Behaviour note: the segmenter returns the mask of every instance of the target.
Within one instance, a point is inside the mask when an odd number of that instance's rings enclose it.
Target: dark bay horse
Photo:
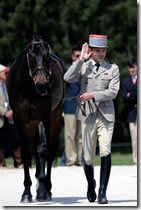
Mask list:
[[[34,35],[26,47],[16,59],[13,64],[7,78],[7,86],[10,105],[14,114],[14,120],[19,132],[21,140],[21,155],[24,166],[24,191],[22,195],[21,202],[32,202],[32,195],[30,190],[32,183],[30,176],[29,168],[31,165],[31,157],[34,153],[36,164],[36,173],[35,175],[38,181],[38,185],[36,199],[38,201],[45,201],[50,200],[52,196],[51,191],[52,184],[51,183],[51,170],[52,164],[55,158],[58,145],[57,139],[60,126],[60,122],[62,109],[62,103],[65,91],[65,85],[63,79],[65,68],[61,60],[51,52],[49,45],[38,35]],[[46,170],[46,163],[47,165],[47,173]]]

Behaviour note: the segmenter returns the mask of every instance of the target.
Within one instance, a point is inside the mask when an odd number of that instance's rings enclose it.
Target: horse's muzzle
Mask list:
[[[44,96],[48,94],[49,92],[49,86],[47,82],[42,83],[38,82],[37,82],[35,86],[36,86],[36,90],[39,95]]]

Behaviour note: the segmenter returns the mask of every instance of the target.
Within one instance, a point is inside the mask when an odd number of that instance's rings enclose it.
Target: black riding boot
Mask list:
[[[101,204],[107,204],[108,202],[106,195],[106,191],[109,179],[111,167],[111,154],[110,154],[106,156],[101,158],[101,164],[100,179],[100,186],[98,196],[98,203]]]
[[[88,186],[87,197],[89,201],[90,202],[94,202],[96,199],[96,195],[95,191],[96,183],[94,179],[93,165],[88,165],[84,163],[84,170],[86,177],[86,178],[88,182]]]

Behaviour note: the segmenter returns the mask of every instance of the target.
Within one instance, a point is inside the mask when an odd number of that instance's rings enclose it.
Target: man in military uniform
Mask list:
[[[96,35],[94,34],[89,36],[89,47],[87,43],[83,44],[80,57],[70,68],[64,75],[64,80],[71,83],[72,82],[80,81],[81,86],[80,90],[80,94],[79,101],[76,113],[76,117],[81,120],[82,132],[82,136],[84,156],[84,169],[88,184],[87,197],[90,202],[94,202],[97,196],[95,191],[95,187],[96,183],[94,178],[93,161],[95,157],[97,139],[99,142],[99,146],[101,161],[100,181],[100,185],[98,195],[98,204],[104,204],[108,203],[106,195],[106,191],[109,179],[111,167],[111,144],[114,127],[115,117],[114,105],[112,100],[115,99],[118,93],[120,85],[120,81],[119,68],[116,64],[112,64],[105,61],[106,52],[107,44],[107,35]]]

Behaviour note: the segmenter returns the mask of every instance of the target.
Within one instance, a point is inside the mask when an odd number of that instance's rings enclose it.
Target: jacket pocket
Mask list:
[[[102,80],[111,80],[112,79],[112,75],[110,75],[102,74],[101,77]]]
[[[107,74],[109,75],[103,74],[101,76],[101,86],[102,88],[107,89],[112,78],[112,75]]]

